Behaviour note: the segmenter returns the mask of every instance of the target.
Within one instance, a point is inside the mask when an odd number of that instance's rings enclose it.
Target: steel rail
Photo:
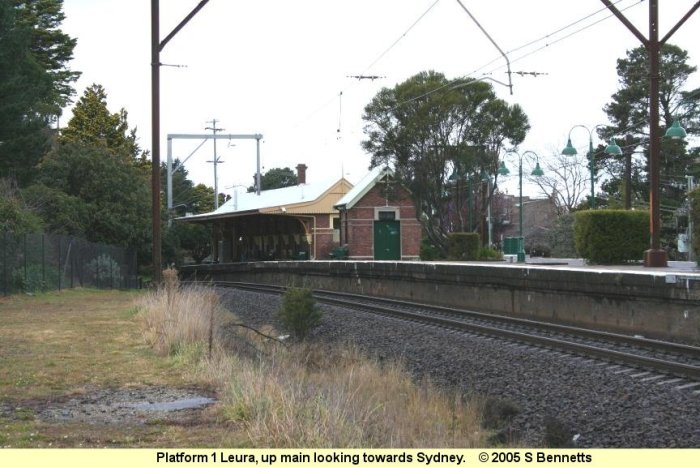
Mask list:
[[[671,351],[697,356],[700,352],[699,348],[681,344],[635,338],[618,334],[594,331],[586,329],[528,320],[444,307],[440,307],[418,303],[319,290],[314,290],[314,294],[320,302],[349,308],[375,312],[429,325],[435,325],[483,335],[488,335],[526,343],[540,347],[548,347],[636,366],[640,366],[693,379],[700,380],[700,366],[670,361],[553,338],[461,321],[442,317],[426,315],[368,303],[358,303],[353,300],[375,301],[397,305],[420,307],[430,311],[451,312],[464,316],[547,329],[593,338],[612,339],[616,342],[632,343],[638,346],[648,345],[657,350]],[[267,293],[282,294],[287,288],[282,286],[236,282],[215,281],[211,284]],[[347,298],[334,298],[330,296],[343,297]]]

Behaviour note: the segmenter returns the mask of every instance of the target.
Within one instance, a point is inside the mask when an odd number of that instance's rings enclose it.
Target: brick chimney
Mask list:
[[[296,166],[297,171],[298,183],[299,184],[306,184],[306,172],[307,166],[302,163]]]

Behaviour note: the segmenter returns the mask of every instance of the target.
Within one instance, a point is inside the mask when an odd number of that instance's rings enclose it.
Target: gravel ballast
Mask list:
[[[351,342],[369,355],[382,359],[400,359],[417,378],[427,377],[434,383],[463,393],[488,397],[498,407],[517,407],[517,413],[507,425],[498,428],[503,441],[530,447],[548,446],[613,447],[624,448],[700,447],[700,395],[692,393],[699,387],[677,390],[682,383],[659,384],[672,378],[643,381],[658,375],[654,373],[637,377],[643,370],[630,370],[625,367],[614,368],[599,361],[584,359],[531,347],[417,324],[328,305],[321,305],[324,315],[321,325],[313,331],[311,338],[329,345]],[[232,289],[221,289],[222,303],[246,324],[255,327],[270,324],[276,325],[274,317],[281,300],[279,296]]]

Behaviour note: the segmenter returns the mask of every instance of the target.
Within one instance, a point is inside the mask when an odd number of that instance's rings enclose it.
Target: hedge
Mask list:
[[[478,259],[480,244],[480,238],[478,233],[468,232],[456,232],[448,234],[448,260],[459,261],[473,261]]]
[[[574,234],[576,249],[580,256],[592,263],[601,264],[614,264],[643,259],[643,252],[649,248],[649,211],[617,210],[588,210],[575,212],[574,229]]]

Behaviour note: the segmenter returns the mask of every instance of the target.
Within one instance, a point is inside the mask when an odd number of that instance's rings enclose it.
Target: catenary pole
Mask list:
[[[648,40],[609,0],[600,0],[639,40],[647,51],[649,63],[649,115],[650,137],[649,171],[650,195],[650,249],[644,252],[644,267],[666,267],[668,263],[666,251],[661,249],[660,238],[661,231],[660,216],[660,142],[661,134],[659,126],[659,64],[661,47],[695,12],[700,6],[700,0],[695,3],[691,8],[669,31],[663,38],[659,41],[658,9],[658,0],[649,0],[649,36]]]
[[[152,203],[152,247],[153,281],[158,285],[161,281],[161,272],[162,268],[161,257],[162,249],[160,215],[161,206],[160,199],[161,194],[160,177],[160,53],[164,47],[210,0],[202,0],[166,37],[161,43],[160,39],[159,16],[159,0],[151,0],[151,76],[152,136],[152,172],[151,181]]]

